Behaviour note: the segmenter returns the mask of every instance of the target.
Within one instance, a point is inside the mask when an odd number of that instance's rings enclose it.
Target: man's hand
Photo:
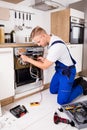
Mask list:
[[[29,57],[25,55],[21,55],[21,59],[22,57],[23,62],[28,62],[28,59]]]
[[[38,57],[37,60],[43,62],[44,62],[45,58],[41,57]]]

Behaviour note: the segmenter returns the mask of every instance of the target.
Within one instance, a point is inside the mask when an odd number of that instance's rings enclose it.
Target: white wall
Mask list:
[[[10,10],[10,16],[9,21],[6,21],[0,20],[0,24],[4,24],[5,26],[5,31],[6,33],[10,33],[12,29],[13,30],[15,26],[15,25],[19,25],[23,23],[23,20],[15,19],[14,14],[15,11],[13,10],[17,10],[27,12],[33,13],[31,16],[31,21],[28,22],[24,21],[26,26],[30,26],[33,28],[31,29],[25,29],[24,27],[23,31],[16,31],[17,38],[16,41],[19,42],[24,42],[24,38],[27,34],[29,36],[32,29],[36,26],[40,26],[44,28],[49,34],[50,32],[50,15],[49,11],[47,12],[36,10],[30,7],[19,6],[19,5],[9,3],[5,2],[0,2],[0,7],[5,7],[10,9],[14,9],[12,10]],[[21,40],[20,38],[21,35]]]
[[[23,31],[16,31],[16,42],[21,42],[21,43],[25,41],[25,37],[30,35],[31,30],[36,26],[40,26],[44,28],[47,32],[49,34],[51,33],[50,26],[51,28],[50,23],[50,16],[51,12],[54,12],[65,8],[63,7],[61,7],[57,9],[50,11],[44,11],[36,10],[32,8],[27,6],[23,6],[18,4],[14,4],[6,2],[0,1],[0,7],[5,7],[11,9],[13,9],[11,10],[10,11],[10,16],[9,21],[6,21],[0,20],[0,24],[4,24],[5,26],[5,32],[8,33],[12,31],[10,30],[13,30],[16,24],[17,25],[23,24],[23,20],[15,19],[14,16],[14,12],[16,11],[12,11],[15,10],[16,10],[20,11],[33,13],[31,17],[31,21],[27,22],[29,21],[26,22],[25,20],[25,25],[28,26],[32,27],[32,29],[25,29],[24,27]]]

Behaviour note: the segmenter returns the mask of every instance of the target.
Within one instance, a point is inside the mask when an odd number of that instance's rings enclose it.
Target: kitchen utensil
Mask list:
[[[31,18],[31,14],[27,14],[26,19],[28,23],[29,24],[30,24]],[[28,26],[25,27],[28,29],[32,29],[32,27],[28,25]]]
[[[23,30],[23,28],[21,22],[22,18],[21,20],[21,13],[19,11],[19,27],[18,25],[19,30]]]

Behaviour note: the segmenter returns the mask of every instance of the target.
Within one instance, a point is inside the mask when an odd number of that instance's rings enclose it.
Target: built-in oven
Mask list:
[[[82,19],[74,17],[70,17],[70,40],[69,40],[71,44],[83,44],[84,42],[84,19]]]
[[[14,48],[14,60],[15,76],[15,87],[18,92],[18,90],[25,91],[26,91],[26,87],[24,86],[28,85],[27,88],[27,90],[33,89],[37,87],[40,87],[42,83],[43,75],[43,71],[39,68],[38,68],[33,65],[29,63],[23,62],[21,58],[20,59],[19,51],[21,51],[21,53],[30,57],[36,60],[37,60],[37,57],[42,56],[43,56],[44,49],[42,47],[34,46],[31,46],[27,47],[20,47]],[[22,90],[20,89],[23,88]],[[33,87],[32,85],[33,83]]]

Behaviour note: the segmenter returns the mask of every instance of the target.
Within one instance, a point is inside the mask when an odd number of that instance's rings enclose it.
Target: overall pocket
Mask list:
[[[68,77],[69,79],[70,77],[71,71],[70,73],[70,68],[66,67],[68,68],[66,68],[62,70],[62,74]]]

